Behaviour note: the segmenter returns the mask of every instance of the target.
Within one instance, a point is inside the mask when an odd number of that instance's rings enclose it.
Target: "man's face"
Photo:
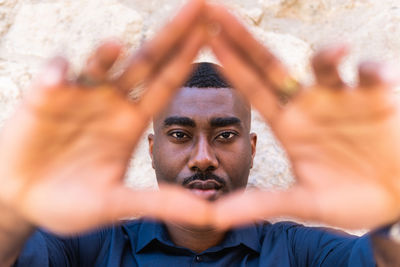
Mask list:
[[[208,200],[214,200],[225,194],[238,189],[244,189],[247,183],[249,173],[255,153],[256,135],[250,133],[250,124],[251,116],[249,104],[234,90],[227,88],[183,88],[165,111],[154,119],[154,135],[149,135],[150,152],[158,183],[164,182],[183,185],[194,193]]]

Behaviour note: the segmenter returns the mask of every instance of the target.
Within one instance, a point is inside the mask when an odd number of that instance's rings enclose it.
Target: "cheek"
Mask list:
[[[224,168],[230,178],[232,185],[232,189],[238,189],[246,187],[250,170],[251,164],[251,149],[246,146],[240,146],[234,153],[225,154],[224,159]]]
[[[153,152],[153,158],[155,171],[157,179],[160,183],[162,181],[170,183],[174,183],[182,169],[185,165],[184,159],[185,157],[183,152],[178,150],[173,146],[169,144],[156,146],[157,144],[155,141]]]
[[[238,166],[235,168],[234,177],[232,177],[232,182],[234,189],[237,189],[246,187],[248,180],[249,173],[250,169],[249,157],[246,155],[239,155],[241,156],[236,156],[236,161],[234,166]]]

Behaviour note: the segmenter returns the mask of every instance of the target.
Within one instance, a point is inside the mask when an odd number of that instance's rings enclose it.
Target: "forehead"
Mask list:
[[[207,120],[214,117],[237,117],[247,126],[250,122],[250,106],[236,90],[225,88],[207,88],[185,87],[180,90],[165,110],[161,114],[156,117],[154,122],[155,126],[163,122],[165,118],[172,116],[182,116],[191,118],[196,121],[204,119]]]

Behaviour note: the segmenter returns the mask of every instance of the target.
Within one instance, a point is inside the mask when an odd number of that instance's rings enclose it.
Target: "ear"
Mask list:
[[[252,157],[250,169],[251,168],[253,167],[254,158],[256,154],[257,135],[256,133],[251,133],[250,135],[251,151]]]
[[[149,150],[149,154],[151,158],[152,162],[152,168],[154,169],[153,151],[154,137],[154,135],[153,134],[149,134],[148,136]]]

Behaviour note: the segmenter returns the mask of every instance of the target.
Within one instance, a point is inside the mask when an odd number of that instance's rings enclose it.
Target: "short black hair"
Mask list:
[[[221,71],[222,67],[219,66],[219,65],[207,62],[200,62],[192,64],[193,69],[192,73],[188,79],[184,84],[183,87],[211,88],[232,88],[225,78],[222,76]]]

